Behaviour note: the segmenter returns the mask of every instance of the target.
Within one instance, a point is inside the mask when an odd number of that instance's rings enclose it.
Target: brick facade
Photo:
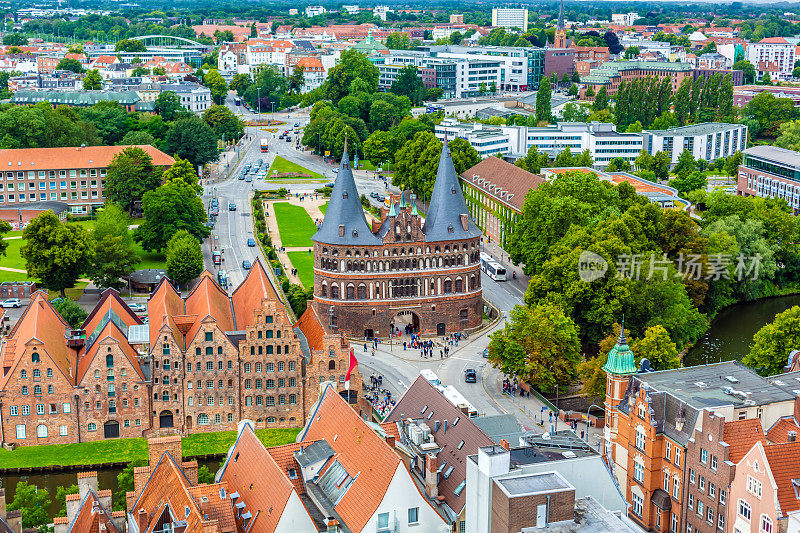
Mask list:
[[[575,493],[574,489],[527,495],[509,498],[507,494],[497,486],[496,480],[491,492],[491,531],[499,533],[515,533],[537,525],[530,522],[532,517],[536,517],[539,506],[543,505],[547,506],[547,523],[552,524],[567,521],[575,521]]]
[[[480,271],[480,238],[441,242],[426,242],[422,229],[422,219],[408,207],[400,207],[395,214],[384,213],[382,224],[390,224],[390,230],[382,237],[383,245],[364,247],[335,246],[314,242],[314,307],[330,329],[355,337],[388,336],[399,314],[411,314],[411,322],[417,332],[428,335],[449,333],[477,328],[481,323],[483,310]]]

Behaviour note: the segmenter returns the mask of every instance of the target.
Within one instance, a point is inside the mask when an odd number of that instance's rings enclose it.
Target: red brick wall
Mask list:
[[[492,533],[516,533],[525,528],[536,526],[538,505],[548,505],[548,495],[549,497],[548,522],[551,523],[574,520],[575,516],[574,508],[575,498],[574,490],[556,492],[549,494],[540,494],[510,498],[496,484],[492,484],[491,529]]]

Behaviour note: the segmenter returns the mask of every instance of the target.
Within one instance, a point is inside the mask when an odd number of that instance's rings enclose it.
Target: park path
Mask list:
[[[284,202],[304,208],[315,224],[321,223],[324,215],[320,207],[329,201],[329,198],[316,195],[300,197],[291,196],[288,200],[264,201],[265,212],[270,213],[267,217],[267,226],[270,237],[279,259],[284,267],[290,282],[298,284],[305,287],[300,280],[299,276],[290,273],[294,267],[288,255],[289,252],[307,252],[310,247],[283,247],[277,221],[273,211],[268,209],[269,205],[275,203]]]

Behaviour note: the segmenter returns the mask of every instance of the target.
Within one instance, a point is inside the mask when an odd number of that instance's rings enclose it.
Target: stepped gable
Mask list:
[[[482,233],[472,219],[464,199],[447,140],[445,140],[440,159],[435,183],[430,204],[423,228],[426,242],[431,242],[461,240],[480,237]]]
[[[380,240],[373,234],[365,217],[350,165],[346,140],[338,173],[327,209],[320,228],[312,238],[314,242],[336,245],[350,246],[371,245],[376,246],[381,244]]]
[[[263,298],[274,300],[280,304],[280,299],[276,290],[267,274],[259,257],[257,257],[243,282],[236,288],[231,296],[236,322],[236,330],[242,331],[254,323],[254,310],[261,307]]]

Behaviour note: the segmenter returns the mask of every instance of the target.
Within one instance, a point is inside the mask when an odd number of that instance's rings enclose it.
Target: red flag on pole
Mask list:
[[[357,361],[354,355],[354,351],[351,346],[349,353],[349,364],[346,376],[345,386],[345,390],[349,390],[351,373],[357,364]]]

